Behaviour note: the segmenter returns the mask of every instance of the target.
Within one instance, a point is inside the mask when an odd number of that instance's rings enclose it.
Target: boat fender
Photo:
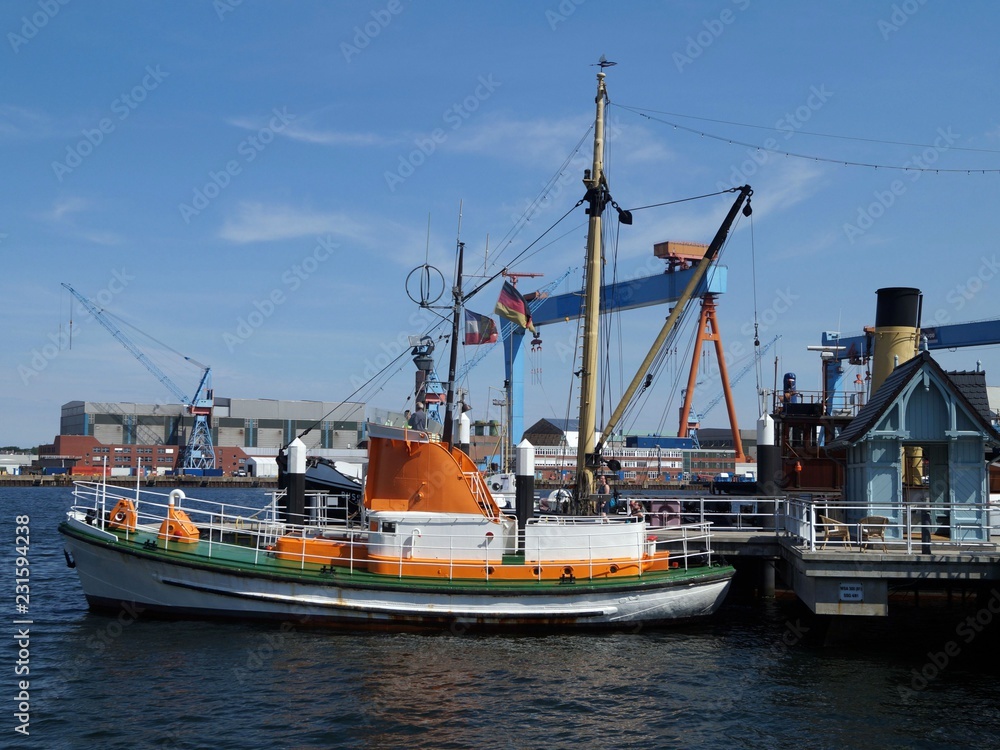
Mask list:
[[[76,567],[75,561],[70,553],[64,548],[63,550],[66,563],[67,567],[71,569]]]

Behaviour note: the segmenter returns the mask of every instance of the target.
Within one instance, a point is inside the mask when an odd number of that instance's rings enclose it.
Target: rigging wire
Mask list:
[[[733,192],[733,188],[727,189],[705,194],[653,204],[627,209],[632,212],[646,209],[659,207],[677,204],[725,194]]]
[[[672,331],[666,338],[656,354],[647,374],[647,381],[654,383],[658,381],[662,366],[671,347],[683,325],[688,321],[693,307],[693,297],[680,313]],[[737,215],[737,219],[718,252],[717,257],[713,264],[721,262],[727,248],[739,225],[741,217]],[[631,419],[633,414],[638,414],[638,402],[641,400],[637,398],[623,411],[622,422],[627,418]],[[650,388],[643,389],[648,392]]]
[[[708,118],[637,107],[629,107],[625,105],[617,105],[634,113],[651,112],[657,114],[694,120],[783,133],[788,136],[789,132],[788,128],[780,128],[773,126],[766,126],[712,118]],[[849,136],[796,129],[794,134],[799,134],[825,138],[921,148],[936,148],[935,145],[855,136]],[[987,153],[1000,153],[1000,150],[980,148],[950,146],[948,150]]]
[[[845,166],[923,173],[964,173],[970,175],[974,173],[987,174],[1000,173],[1000,168],[944,168],[896,165],[854,161],[845,159],[819,156],[770,148],[728,137],[720,136],[649,115],[643,112],[625,107],[626,110],[646,119],[707,138],[760,151],[796,158]]]
[[[482,265],[482,271],[484,275],[499,263],[503,254],[514,241],[520,232],[530,223],[531,219],[540,209],[541,204],[545,201],[578,153],[594,128],[591,124],[571,151],[549,179],[545,182],[537,195],[525,208],[497,244],[498,248],[494,254],[492,262],[484,261]],[[513,260],[506,264],[509,268],[516,260],[518,256]]]

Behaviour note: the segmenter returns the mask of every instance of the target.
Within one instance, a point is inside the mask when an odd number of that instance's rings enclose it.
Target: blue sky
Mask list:
[[[140,329],[212,368],[218,396],[341,400],[430,320],[405,296],[405,276],[426,260],[448,273],[452,267],[460,203],[468,269],[498,271],[580,200],[589,144],[572,158],[592,119],[597,58],[618,61],[609,71],[611,192],[625,209],[689,197],[748,182],[754,187],[754,218],[740,222],[724,255],[730,282],[718,313],[733,372],[751,346],[755,310],[762,342],[783,336],[766,358],[764,387],[771,387],[775,355],[781,372],[796,371],[802,389],[819,389],[819,357],[806,350],[826,329],[854,333],[873,323],[876,288],[911,285],[924,291],[925,321],[958,322],[997,318],[997,197],[1000,173],[1000,115],[997,111],[999,6],[991,2],[772,2],[737,0],[616,4],[579,0],[527,3],[441,2],[107,2],[10,1],[0,10],[0,146],[4,167],[0,229],[4,328],[0,444],[37,444],[55,436],[60,405],[70,400],[164,402],[172,396],[103,329],[76,310],[72,350],[66,343],[71,300],[59,282],[67,282]],[[634,226],[622,228],[613,260],[619,277],[657,272],[651,245],[666,239],[708,242],[732,200],[726,196],[637,212]],[[549,326],[527,377],[526,420],[566,414],[575,326]],[[511,269],[546,274],[520,283],[526,292],[582,265],[586,218],[581,206]],[[612,352],[611,393],[639,360],[666,312],[649,309],[626,314],[613,326],[628,335]],[[670,383],[688,363],[671,361],[632,431],[675,430],[679,393]],[[495,349],[473,370],[468,383],[478,419],[503,381],[501,353]],[[369,400],[373,405],[402,410],[413,380],[406,357]],[[993,347],[938,354],[948,369],[973,369],[981,359],[991,384],[1000,384],[1000,358]],[[753,372],[736,388],[742,427],[752,427],[758,413]],[[194,388],[199,374],[166,356],[158,360],[183,388]],[[495,280],[469,307],[491,313],[501,283]],[[888,166],[988,171],[984,174],[890,170]],[[697,391],[704,404],[721,389],[710,378]],[[523,228],[516,221],[539,195],[545,197]],[[726,413],[721,406],[706,421],[721,427]],[[556,291],[580,286],[577,270]]]

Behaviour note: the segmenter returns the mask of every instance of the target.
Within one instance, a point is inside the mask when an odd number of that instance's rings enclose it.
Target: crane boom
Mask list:
[[[762,347],[752,356],[751,361],[738,371],[736,375],[730,380],[730,386],[733,387],[756,365],[759,360],[781,337],[780,334],[775,336],[772,340]],[[721,401],[724,396],[724,391],[716,395],[699,415],[702,419]]]
[[[182,357],[203,370],[194,398],[189,398],[181,388],[147,356],[108,316],[103,310],[69,284],[61,283],[115,339],[119,341],[158,381],[180,401],[196,419],[185,452],[182,463],[182,469],[215,469],[215,453],[208,422],[213,406],[213,396],[210,384],[211,369],[188,357]]]
[[[700,262],[695,267],[694,272],[687,286],[670,313],[657,337],[633,379],[622,396],[618,405],[605,423],[603,435],[595,446],[595,454],[599,457],[606,437],[611,435],[644,380],[659,351],[673,330],[676,323],[722,247],[741,207],[747,202],[743,210],[744,215],[750,216],[751,211],[749,200],[754,190],[748,185],[733,189],[738,195]],[[738,433],[734,426],[734,439],[737,443],[737,453],[741,454]]]
[[[61,283],[91,314],[114,337],[170,391],[182,404],[189,405],[193,403],[176,384],[130,339],[96,305],[70,285],[66,283]]]

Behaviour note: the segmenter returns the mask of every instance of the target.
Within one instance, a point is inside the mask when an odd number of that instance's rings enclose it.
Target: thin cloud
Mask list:
[[[275,135],[300,142],[331,147],[347,146],[356,147],[382,147],[396,145],[405,139],[400,136],[388,137],[372,132],[351,132],[323,127],[315,123],[315,117],[310,115],[298,117],[279,128],[272,129]],[[257,131],[270,127],[271,117],[263,117],[234,117],[226,121],[231,125],[247,131]]]
[[[357,133],[318,129],[292,123],[282,130],[280,135],[296,141],[327,146],[385,147],[398,144],[404,140],[400,138],[388,138],[372,133]]]
[[[31,109],[8,104],[0,104],[0,138],[7,139],[37,139],[50,137],[60,134],[52,119],[45,113]]]
[[[95,209],[95,203],[91,200],[78,196],[68,196],[57,200],[49,210],[37,215],[41,220],[49,225],[57,233],[61,236],[83,241],[93,244],[105,246],[114,246],[122,243],[123,238],[118,232],[83,226],[79,220]]]
[[[368,236],[364,225],[344,213],[316,211],[280,205],[266,205],[255,202],[244,202],[239,205],[236,216],[226,219],[218,237],[239,244],[295,239],[303,237],[314,237],[329,234],[354,240],[363,240]]]
[[[48,219],[59,222],[69,219],[73,215],[89,209],[93,204],[89,201],[76,195],[58,200],[53,206],[45,215]]]
[[[526,162],[535,163],[540,159],[551,160],[555,154],[561,159],[568,156],[567,145],[581,140],[589,128],[584,118],[571,118],[536,120],[511,119],[497,115],[487,115],[451,132],[445,130],[452,149],[458,152],[517,158]]]

